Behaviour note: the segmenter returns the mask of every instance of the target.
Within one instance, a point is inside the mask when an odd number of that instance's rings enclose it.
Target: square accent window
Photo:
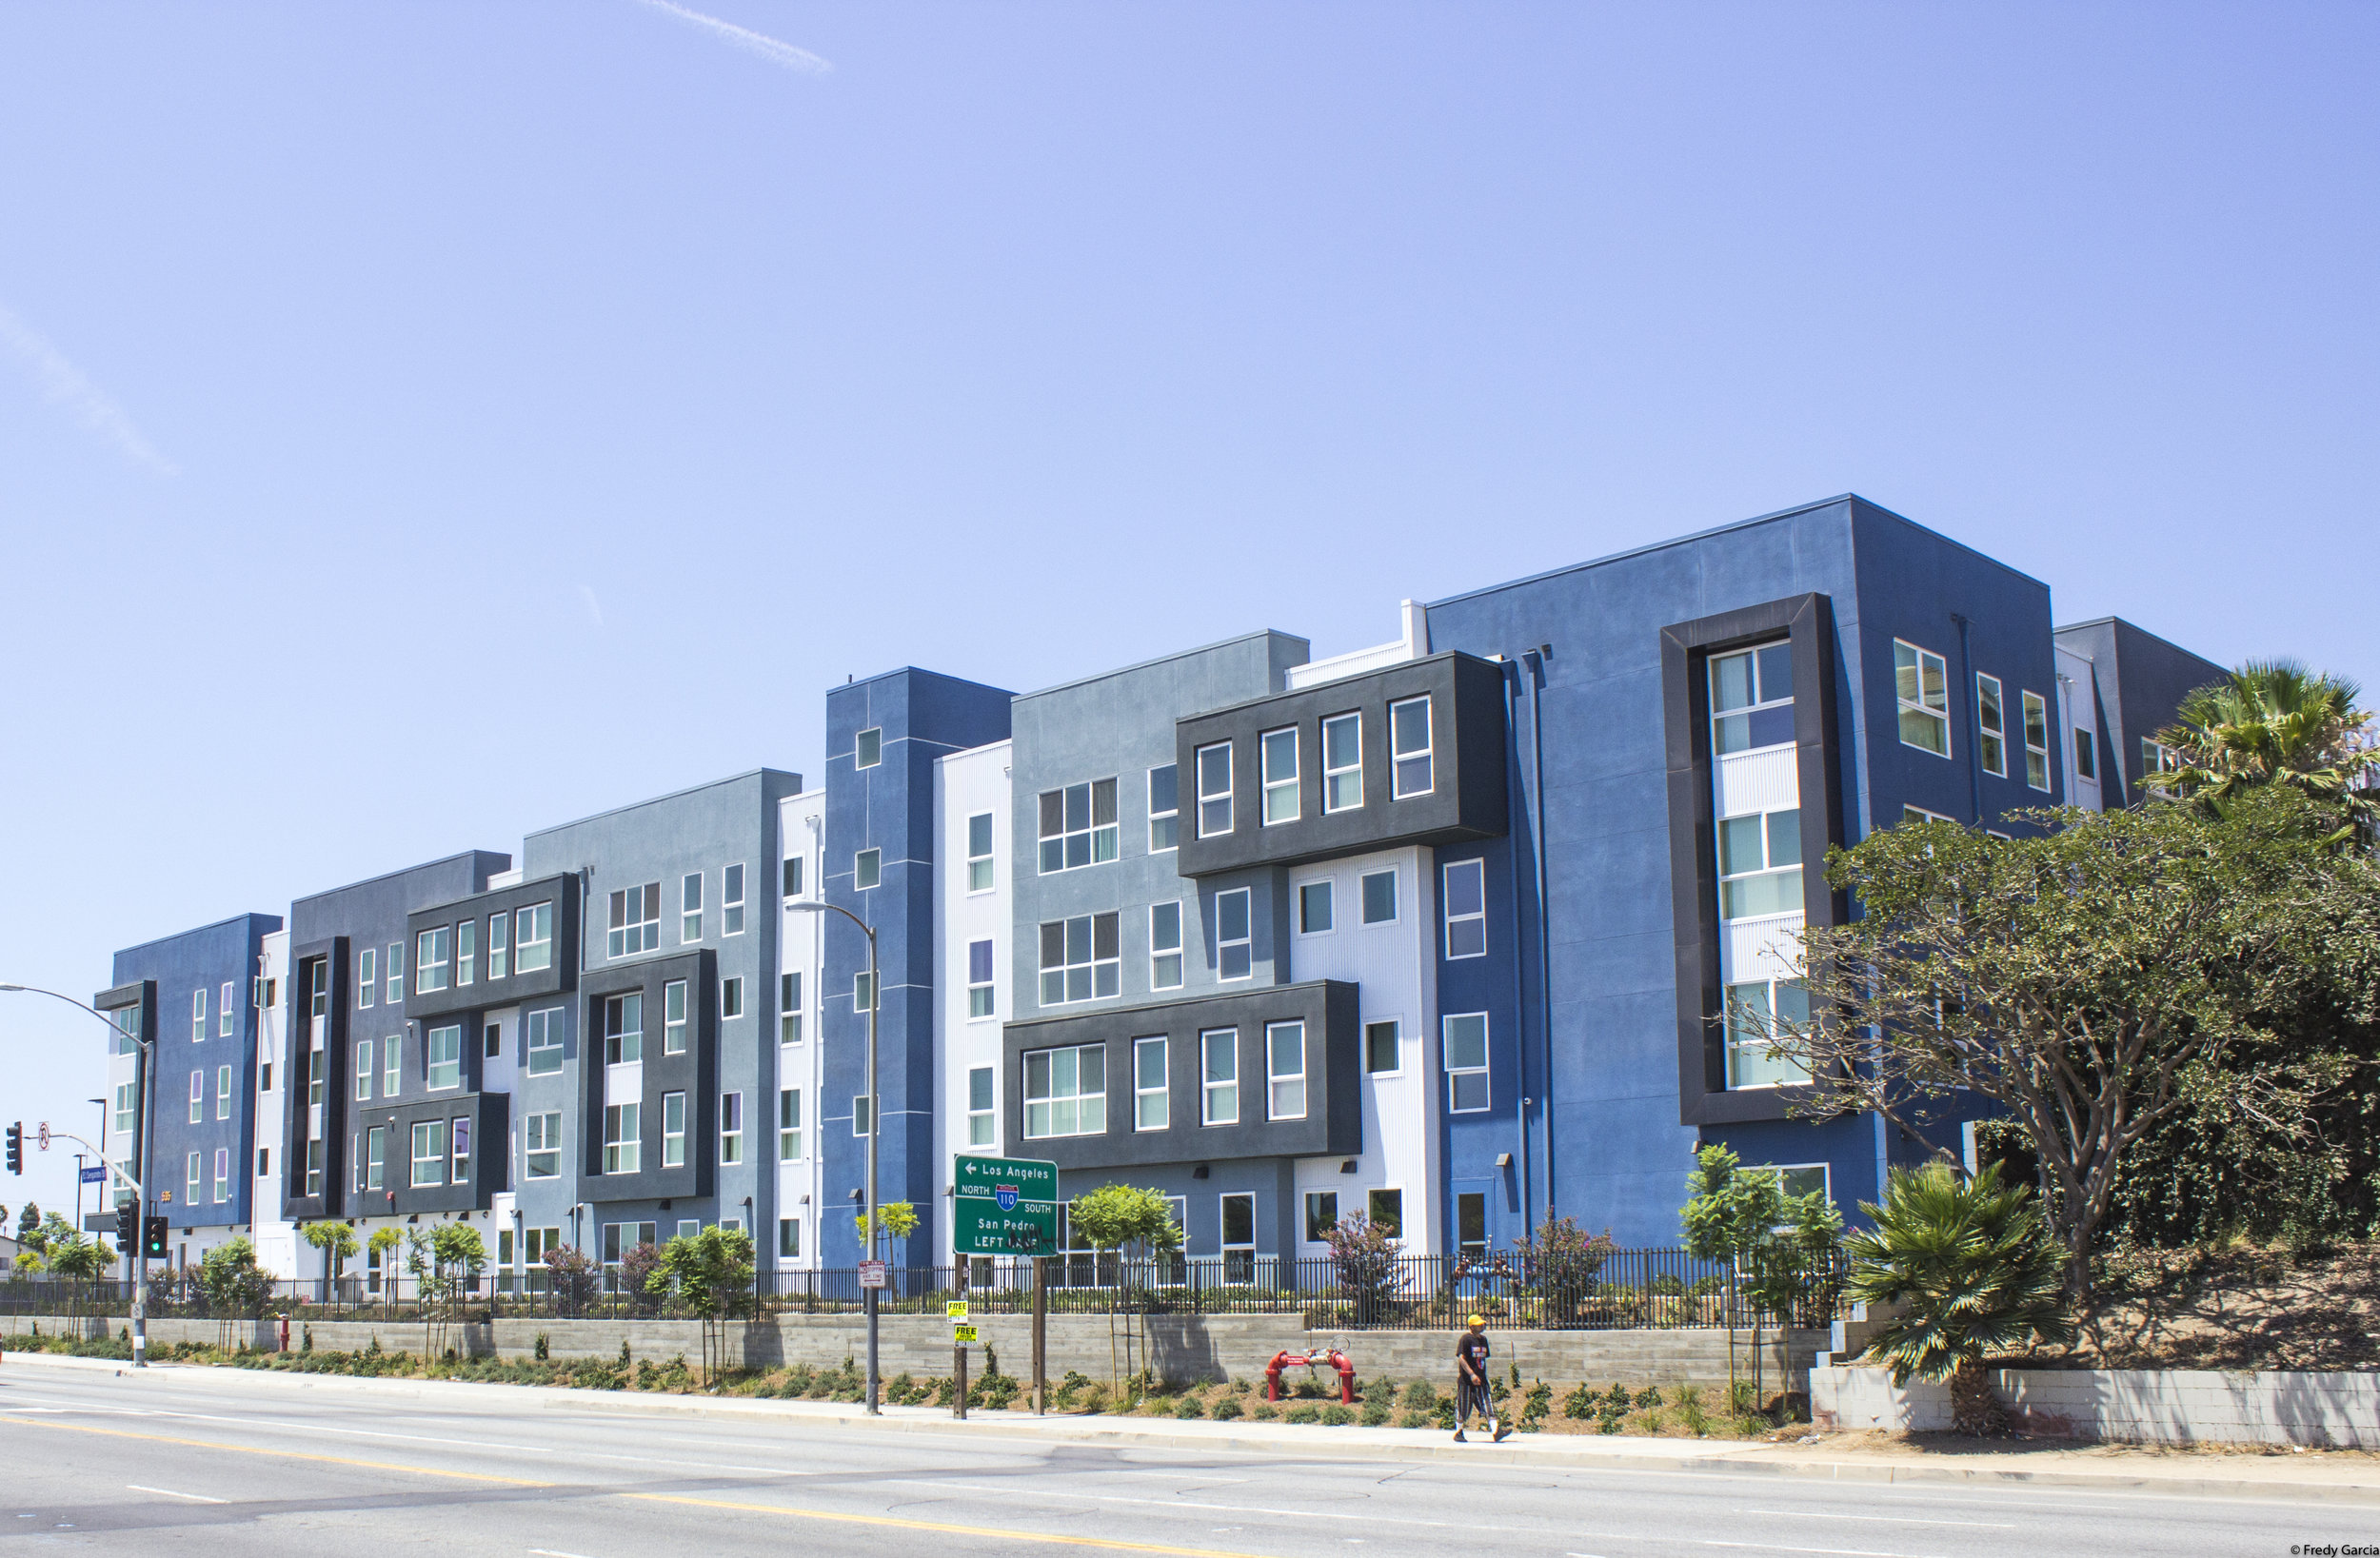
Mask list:
[[[996,1146],[995,1094],[995,1072],[993,1067],[970,1068],[968,1075],[968,1144],[971,1149]]]
[[[804,857],[796,856],[787,858],[781,862],[781,896],[788,898],[801,897],[804,890]]]
[[[1803,912],[1800,816],[1797,808],[1719,819],[1717,828],[1721,918],[1730,920]]]
[[[803,1026],[803,974],[799,971],[782,973],[780,990],[780,1044],[792,1044],[802,1042]]]
[[[704,878],[703,872],[685,874],[682,881],[681,944],[699,942],[703,935]]]
[[[1443,868],[1443,908],[1445,926],[1445,956],[1450,959],[1481,956],[1486,953],[1484,881],[1484,860],[1477,858],[1451,862]]]
[[[1195,755],[1199,805],[1199,837],[1209,838],[1230,834],[1234,827],[1232,743],[1227,741],[1200,748]]]
[[[1148,823],[1148,849],[1152,854],[1174,850],[1178,847],[1179,800],[1178,768],[1174,763],[1149,768],[1147,776]]]
[[[1807,1024],[1811,1014],[1806,990],[1795,980],[1734,983],[1725,989],[1724,1031],[1728,1063],[1728,1086],[1731,1090],[1808,1083],[1811,1079],[1806,1070],[1771,1046],[1777,1023]]]
[[[1946,663],[1941,656],[1896,640],[1894,644],[1899,733],[1902,743],[1947,758],[1951,755]]]
[[[685,1052],[688,1024],[688,983],[684,980],[672,980],[664,984],[664,1054],[668,1055],[682,1054]]]
[[[1150,912],[1150,985],[1153,990],[1178,989],[1183,985],[1182,933],[1181,904],[1178,900],[1151,905]]]
[[[644,996],[640,991],[605,998],[604,1006],[605,1058],[607,1065],[635,1063],[642,1061],[642,1025]]]
[[[510,914],[501,911],[490,917],[487,925],[488,943],[487,947],[488,979],[492,981],[507,977],[509,971],[509,933],[512,921]]]
[[[1120,916],[1112,912],[1041,924],[1041,1005],[1050,1006],[1120,995]]]
[[[524,908],[515,914],[516,946],[516,972],[524,975],[551,967],[552,946],[552,903],[546,902]]]
[[[1321,726],[1324,770],[1324,812],[1329,813],[1360,808],[1363,803],[1361,751],[1361,714],[1350,713],[1323,720]]]
[[[1791,743],[1795,738],[1790,643],[1780,642],[1731,654],[1712,657],[1708,664],[1713,754],[1722,755]]]
[[[426,994],[446,990],[449,986],[450,931],[446,926],[421,932],[417,938],[415,987],[417,993]]]
[[[1392,794],[1395,799],[1406,799],[1433,793],[1434,785],[1433,722],[1430,698],[1424,696],[1390,704],[1389,713],[1392,751]]]
[[[780,1089],[778,1137],[778,1154],[780,1162],[796,1162],[803,1156],[803,1095],[799,1088]]]
[[[1218,968],[1218,977],[1223,981],[1252,977],[1252,890],[1242,888],[1218,894],[1215,898]]]
[[[425,1045],[427,1087],[431,1092],[458,1088],[462,1085],[463,1028],[458,1024],[433,1027],[426,1031]]]
[[[1979,756],[1984,771],[1996,777],[2006,777],[2005,713],[2001,681],[1996,678],[1977,673],[1976,685]]]
[[[1135,1106],[1134,1127],[1136,1131],[1156,1131],[1169,1128],[1168,1038],[1160,1035],[1134,1039],[1133,1049]]]
[[[1363,1031],[1365,1067],[1367,1074],[1377,1075],[1396,1074],[1401,1071],[1400,1027],[1396,1019],[1365,1023]]]
[[[1306,1115],[1305,1029],[1302,1020],[1270,1023],[1265,1030],[1268,1063],[1268,1118],[1276,1121],[1300,1119]]]
[[[1226,1028],[1203,1031],[1200,1036],[1201,1060],[1202,1119],[1205,1125],[1237,1124],[1239,1112],[1237,1029]]]
[[[1321,1243],[1326,1241],[1338,1222],[1338,1196],[1336,1192],[1310,1192],[1305,1193],[1305,1243]]]
[[[1299,884],[1297,890],[1300,933],[1307,935],[1319,935],[1334,929],[1334,883],[1328,879]]]
[[[994,974],[994,942],[988,939],[970,942],[968,949],[968,1016],[971,1020],[995,1016]]]
[[[1488,1068],[1488,1016],[1482,1013],[1443,1017],[1442,1061],[1448,1081],[1450,1113],[1484,1112],[1490,1108],[1490,1087]]]
[[[855,741],[855,768],[864,770],[879,765],[882,760],[883,736],[881,727],[871,727],[858,732]]]
[[[1360,879],[1361,908],[1362,922],[1367,925],[1394,922],[1398,917],[1398,874],[1395,869],[1364,874]]]
[[[611,892],[608,899],[607,957],[618,958],[659,949],[660,884],[656,882]],[[526,969],[526,949],[525,945],[523,967]]]
[[[563,1070],[564,1055],[562,1012],[559,1008],[529,1012],[525,1019],[526,1073],[531,1076],[557,1075]]]
[[[1029,1138],[1104,1134],[1106,1129],[1104,1045],[1091,1045],[1028,1052],[1023,1055],[1025,1095],[1024,1134]]]
[[[721,982],[721,997],[720,1014],[723,1019],[740,1018],[744,1014],[744,981],[741,976],[725,977]]]
[[[1300,814],[1299,731],[1295,726],[1265,733],[1259,737],[1263,825],[1276,825],[1297,820]]]
[[[1401,1237],[1402,1194],[1400,1189],[1383,1188],[1370,1191],[1367,1197],[1369,1221],[1391,1237]]]
[[[745,914],[745,866],[741,862],[727,864],[723,870],[722,913],[722,934],[727,937],[744,934]]]
[[[855,858],[854,881],[855,889],[863,891],[875,888],[881,884],[881,849],[868,849],[858,853]]]
[[[2092,732],[2076,727],[2073,732],[2073,774],[2079,779],[2095,783],[2095,743]]]
[[[562,1148],[562,1115],[559,1110],[527,1114],[525,1119],[525,1177],[532,1179],[555,1178],[560,1176]]]
[[[1117,781],[1109,778],[1041,793],[1038,803],[1039,868],[1043,875],[1111,861],[1118,858]]]
[[[2020,693],[2023,717],[2023,732],[2026,754],[2026,778],[2029,787],[2046,793],[2051,787],[2049,741],[2049,720],[2046,700],[2037,694],[2027,691]]]
[[[995,887],[995,869],[993,829],[994,815],[988,812],[971,816],[967,820],[967,892],[972,893],[990,891]]]

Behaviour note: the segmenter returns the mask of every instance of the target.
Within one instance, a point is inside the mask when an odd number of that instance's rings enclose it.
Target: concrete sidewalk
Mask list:
[[[2380,1505],[2380,1456],[2352,1452],[2261,1453],[2028,1444],[2002,1450],[1940,1448],[1877,1435],[1807,1435],[1812,1443],[1542,1434],[1516,1435],[1499,1444],[1453,1442],[1444,1431],[1101,1416],[978,1410],[962,1424],[945,1409],[888,1406],[873,1419],[857,1404],[603,1391],[547,1387],[292,1373],[202,1365],[159,1364],[143,1372],[114,1361],[10,1351],[0,1369],[0,1413],[6,1413],[8,1386],[25,1383],[27,1372],[53,1369],[114,1373],[132,1381],[192,1383],[262,1393],[318,1389],[433,1404],[443,1398],[493,1408],[823,1425],[859,1432],[951,1434],[1019,1442],[1240,1453],[1297,1460],[1444,1462],[1479,1458],[1551,1469],[1815,1477],[1841,1482],[2024,1485],[2343,1505]]]

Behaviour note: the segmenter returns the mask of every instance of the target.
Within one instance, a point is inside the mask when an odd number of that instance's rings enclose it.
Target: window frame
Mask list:
[[[1400,918],[1401,909],[1400,871],[1395,865],[1381,870],[1359,873],[1359,926],[1394,925]],[[1371,915],[1371,884],[1382,878],[1388,882],[1388,914],[1377,919]]]
[[[964,822],[967,832],[966,892],[969,896],[996,891],[996,853],[994,814],[988,811],[969,815]]]
[[[558,1075],[564,1071],[565,1047],[563,1032],[563,1008],[542,1008],[526,1014],[524,1019],[524,1074],[527,1076]],[[550,1064],[540,1065],[541,1056],[550,1055]],[[538,1040],[542,1034],[546,1041],[541,1044]]]
[[[781,1046],[803,1043],[805,1006],[803,999],[803,970],[781,971],[780,993],[780,1022],[779,1042]]]
[[[1720,1021],[1723,1069],[1726,1092],[1756,1092],[1809,1084],[1813,1078],[1796,1063],[1783,1057],[1772,1057],[1765,1028],[1747,1037],[1736,1016],[1739,1006],[1738,991],[1756,990],[1759,994],[1759,1016],[1763,1025],[1774,1020],[1777,1010],[1777,991],[1786,986],[1799,987],[1801,981],[1788,977],[1771,977],[1763,979],[1739,979],[1722,986]],[[1743,1063],[1778,1066],[1782,1075],[1766,1080],[1739,1080],[1739,1057],[1748,1056],[1758,1050],[1757,1060]],[[1806,1017],[1808,1008],[1805,990],[1802,1008]],[[1739,1002],[1749,1012],[1750,1002]]]
[[[446,1185],[448,1152],[446,1118],[440,1117],[410,1122],[408,1189],[431,1188]],[[432,1177],[424,1177],[424,1164],[432,1165]],[[424,1150],[426,1142],[430,1149],[426,1154]]]
[[[603,1116],[604,1139],[601,1173],[606,1175],[638,1173],[642,1172],[641,1100],[630,1100],[616,1104],[605,1104]]]
[[[967,945],[968,969],[967,974],[968,1021],[991,1020],[997,1017],[995,939],[987,937],[970,940]]]
[[[1148,915],[1149,987],[1152,991],[1181,989],[1186,976],[1182,901],[1178,898],[1152,904]],[[1170,911],[1172,939],[1169,946],[1160,937],[1160,924],[1168,917],[1165,911]],[[1165,977],[1168,958],[1171,962],[1170,978]]]
[[[1107,1075],[1105,1042],[1096,1041],[1081,1044],[1051,1046],[1023,1052],[1021,1057],[1023,1091],[1021,1120],[1025,1140],[1046,1140],[1107,1134],[1107,1103],[1110,1081]],[[1045,1127],[1055,1127],[1061,1106],[1072,1106],[1073,1130],[1034,1130],[1035,1109],[1040,1108]],[[1070,1092],[1061,1094],[1056,1091],[1061,1067],[1071,1073]],[[1098,1073],[1095,1082],[1086,1085],[1083,1076],[1086,1059],[1094,1062]],[[1035,1093],[1037,1068],[1044,1091],[1038,1097]],[[1096,1125],[1087,1123],[1095,1114]]]
[[[404,1033],[387,1035],[383,1044],[383,1057],[382,1095],[385,1100],[400,1096],[404,1055]]]
[[[777,1135],[777,1161],[782,1164],[801,1161],[803,1157],[803,1138],[804,1128],[803,1114],[803,1088],[798,1087],[780,1087]]]
[[[1178,762],[1151,766],[1147,771],[1144,791],[1147,814],[1147,852],[1152,855],[1177,851],[1179,846],[1180,802],[1180,779]],[[1172,774],[1173,804],[1169,807],[1159,806],[1158,775]],[[1164,825],[1160,839],[1160,823]]]
[[[604,1047],[605,1067],[642,1063],[644,991],[638,989],[604,996],[600,1024]],[[633,1029],[626,1023],[630,1001],[634,1003],[636,1021]],[[616,1027],[614,1013],[620,1014]]]
[[[746,890],[744,862],[735,861],[724,865],[722,873],[722,925],[721,936],[723,939],[743,935],[745,930]]]
[[[428,995],[449,989],[452,948],[452,926],[442,925],[427,928],[418,933],[415,938],[415,951],[412,987],[417,994]]]
[[[208,1036],[209,991],[204,986],[192,990],[191,1040],[193,1044],[204,1043]]]
[[[351,1101],[367,1102],[371,1100],[373,1080],[376,1073],[374,1062],[374,1040],[368,1036],[360,1036],[352,1043],[354,1078]]]
[[[858,851],[854,857],[853,880],[855,891],[870,891],[882,885],[883,850],[880,846]]]
[[[1302,727],[1295,723],[1259,732],[1256,740],[1259,764],[1259,827],[1285,826],[1302,818],[1301,763]],[[1277,754],[1287,752],[1287,774],[1276,773]],[[1285,798],[1285,813],[1277,816],[1276,793]]]
[[[1263,1028],[1266,1063],[1266,1119],[1273,1122],[1300,1121],[1309,1115],[1308,1051],[1305,1020],[1299,1018],[1268,1021]],[[1283,1071],[1283,1037],[1294,1034],[1296,1071]],[[1290,1090],[1294,1089],[1294,1114],[1283,1107]]]
[[[1952,760],[1956,747],[1953,738],[1946,657],[1897,637],[1893,640],[1894,651],[1894,689],[1897,714],[1896,728],[1900,744]],[[1912,720],[1919,720],[1938,734],[1940,748],[1911,739]],[[1940,702],[1928,701],[1926,686],[1929,661],[1939,690]],[[1903,692],[1904,677],[1914,675],[1916,695],[1914,699]],[[1900,661],[1905,649],[1913,659],[1913,664],[1905,666]]]
[[[234,1035],[235,981],[225,981],[221,986],[218,996],[216,1037],[229,1037]]]
[[[1327,876],[1292,882],[1292,893],[1298,916],[1297,933],[1301,938],[1332,935],[1336,932],[1335,878]],[[1309,912],[1309,894],[1319,891],[1323,907],[1325,923],[1318,929],[1313,925]]]
[[[1359,709],[1321,718],[1319,724],[1319,755],[1322,766],[1322,814],[1326,816],[1361,809],[1365,803],[1362,738],[1363,714]],[[1334,734],[1352,728],[1352,761],[1335,762],[1333,752]],[[1351,799],[1339,781],[1348,780],[1352,785]]]
[[[404,942],[390,943],[387,948],[383,968],[384,1004],[390,1006],[402,1005],[406,989],[405,960],[406,949]]]
[[[2095,733],[2079,726],[2071,727],[2073,751],[2070,760],[2070,770],[2073,780],[2097,784],[2095,755]]]
[[[1040,927],[1039,1004],[1043,1007],[1066,1006],[1121,996],[1121,913],[1115,910],[1041,922]],[[1082,927],[1082,944],[1087,956],[1082,961],[1074,960],[1077,926]],[[1060,963],[1050,963],[1052,931],[1057,933]],[[1100,953],[1102,930],[1112,951],[1104,956]],[[1084,994],[1076,995],[1077,971],[1081,971]],[[1053,997],[1052,976],[1059,980]]]
[[[1360,1024],[1361,1061],[1366,1077],[1395,1077],[1403,1075],[1401,1016],[1371,1017]],[[1375,1046],[1383,1029],[1395,1063],[1387,1067],[1375,1066],[1377,1052]]]
[[[526,1111],[524,1119],[524,1180],[537,1180],[560,1178],[563,1155],[562,1139],[562,1111]],[[541,1157],[549,1160],[549,1165],[541,1172],[539,1165]]]
[[[684,979],[665,981],[664,991],[664,1033],[663,1055],[668,1055],[685,1053],[691,1015],[689,1008],[689,981]]]
[[[2023,739],[2027,760],[2026,781],[2029,788],[2045,794],[2051,792],[2053,779],[2049,731],[2051,722],[2048,701],[2043,695],[2020,687],[2020,702]]]
[[[998,1148],[997,1095],[997,1068],[992,1066],[971,1067],[967,1074],[967,1146],[969,1150],[985,1147]],[[978,1079],[982,1082],[982,1103],[978,1102]]]
[[[744,1114],[743,1091],[722,1092],[720,1099],[719,1160],[720,1166],[739,1166],[744,1163]]]
[[[1135,1036],[1130,1043],[1133,1096],[1132,1130],[1137,1133],[1170,1130],[1169,1036],[1164,1035]],[[1152,1086],[1147,1079],[1147,1057],[1154,1054],[1157,1081]],[[1156,1117],[1153,1124],[1148,1116],[1154,1100]]]
[[[1202,1126],[1234,1126],[1240,1124],[1240,1070],[1238,1050],[1239,1029],[1235,1026],[1200,1030],[1199,1035],[1201,1098],[1200,1122]],[[1218,1051],[1217,1040],[1223,1040],[1222,1050],[1230,1058],[1229,1075],[1218,1075],[1213,1060]],[[1217,1097],[1228,1094],[1230,1113],[1224,1115],[1217,1112]]]
[[[374,994],[378,979],[377,947],[366,947],[359,950],[357,956],[357,1009],[368,1009],[374,1005]]]
[[[1116,861],[1121,855],[1120,787],[1117,776],[1068,784],[1038,793],[1036,806],[1038,875],[1055,875]],[[1076,797],[1080,796],[1082,826],[1074,825]],[[1081,840],[1081,858],[1077,859],[1076,840]]]
[[[1442,862],[1440,892],[1442,955],[1448,962],[1488,956],[1487,916],[1487,897],[1484,856]],[[1452,885],[1458,873],[1476,875],[1478,909],[1457,914]],[[1468,928],[1476,925],[1478,944],[1475,950],[1457,951],[1457,926]]]
[[[704,872],[698,871],[682,876],[680,945],[698,943],[702,940],[704,916]]]
[[[740,975],[723,976],[721,980],[720,1014],[722,1021],[738,1019],[745,1015],[744,977]]]
[[[1254,975],[1253,896],[1249,887],[1220,890],[1214,895],[1218,982],[1235,982],[1252,979]],[[1234,938],[1225,937],[1226,900],[1239,899],[1242,933]],[[1227,972],[1231,966],[1230,951],[1238,948],[1245,958],[1245,966],[1237,973]]]
[[[1717,879],[1720,919],[1723,923],[1806,912],[1804,893],[1806,865],[1801,851],[1800,808],[1796,806],[1756,813],[1749,813],[1714,819],[1715,868]],[[1786,906],[1746,914],[1730,914],[1739,885],[1774,878],[1781,881],[1790,875],[1794,884]],[[1729,870],[1728,825],[1756,818],[1762,864],[1750,870]],[[1794,858],[1777,864],[1779,834],[1791,839]],[[1747,897],[1754,890],[1747,884],[1740,889]],[[1787,824],[1776,819],[1792,818]]]
[[[512,921],[510,910],[500,910],[490,916],[487,924],[487,979],[491,983],[507,977],[509,973],[510,932]]]
[[[1389,702],[1386,710],[1390,746],[1391,800],[1419,798],[1435,793],[1435,714],[1432,696],[1427,693]],[[1422,710],[1422,743],[1418,749],[1401,746],[1405,735],[1399,731],[1399,712],[1418,705]],[[1407,768],[1418,762],[1423,782],[1417,788],[1407,788]]]
[[[1985,773],[2000,778],[2007,777],[2006,714],[2003,683],[1999,678],[1979,672],[1974,675],[1980,759]],[[1987,683],[1990,689],[1988,697],[1985,690]]]
[[[864,771],[881,765],[883,761],[883,730],[881,725],[861,729],[855,733],[853,757],[855,771]]]
[[[1228,836],[1234,831],[1236,820],[1233,741],[1227,740],[1204,744],[1194,751],[1194,783],[1198,807],[1198,838],[1204,838]],[[1209,757],[1220,753],[1221,789],[1209,790]]]
[[[463,1025],[458,1022],[426,1027],[425,1033],[426,1091],[433,1093],[460,1089],[463,1085]],[[452,1045],[452,1054],[442,1060],[439,1048],[442,1035]],[[449,1074],[449,1079],[443,1081],[439,1079],[442,1074]]]
[[[1447,1112],[1451,1114],[1485,1114],[1493,1111],[1492,1055],[1492,1022],[1487,1011],[1448,1014],[1441,1015],[1441,1070],[1447,1079]],[[1477,1023],[1478,1054],[1478,1064],[1455,1065],[1453,1050],[1456,1025]],[[1460,1079],[1475,1076],[1478,1079],[1478,1101],[1471,1104],[1462,1103],[1463,1090]]]
[[[513,968],[517,976],[551,968],[552,947],[552,900],[525,906],[515,912]],[[530,948],[538,949],[536,961],[530,961]],[[536,935],[524,934],[524,925]]]

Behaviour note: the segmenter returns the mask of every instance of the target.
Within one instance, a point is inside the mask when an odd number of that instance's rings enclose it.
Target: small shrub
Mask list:
[[[1585,1420],[1595,1414],[1595,1394],[1586,1385],[1580,1384],[1564,1397],[1562,1407],[1564,1417],[1574,1420]]]
[[[1288,1424],[1303,1425],[1315,1423],[1319,1418],[1319,1410],[1312,1405],[1301,1404],[1290,1409],[1283,1416],[1283,1421]]]
[[[1661,1393],[1657,1388],[1648,1388],[1636,1393],[1634,1400],[1634,1406],[1638,1409],[1656,1409],[1664,1405]]]
[[[1614,1383],[1602,1398],[1603,1410],[1610,1412],[1624,1413],[1631,1406],[1632,1396],[1623,1385]]]
[[[1523,1423],[1535,1420],[1541,1420],[1551,1411],[1552,1387],[1539,1380],[1527,1390],[1521,1415]]]
[[[1249,1407],[1247,1413],[1250,1420],[1258,1422],[1270,1421],[1279,1415],[1279,1409],[1271,1402],[1257,1402]]]
[[[1386,1426],[1392,1417],[1392,1409],[1388,1400],[1377,1397],[1364,1403],[1359,1420],[1362,1426],[1373,1428]]]
[[[1413,1410],[1406,1410],[1398,1416],[1396,1426],[1403,1429],[1416,1430],[1431,1427],[1431,1419],[1427,1413]]]
[[[1621,1429],[1621,1422],[1618,1417],[1607,1414],[1597,1419],[1597,1432],[1603,1434],[1618,1434]]]
[[[1440,1405],[1440,1399],[1437,1390],[1428,1381],[1416,1380],[1407,1387],[1402,1399],[1402,1405],[1409,1410],[1424,1412],[1431,1411]]]
[[[1658,1435],[1665,1431],[1667,1424],[1663,1411],[1656,1408],[1647,1410],[1639,1420],[1639,1426],[1644,1434]]]
[[[1336,1403],[1324,1406],[1320,1411],[1320,1421],[1327,1426],[1345,1426],[1356,1422],[1356,1412],[1344,1405]]]
[[[1433,1421],[1439,1428],[1451,1430],[1457,1427],[1455,1404],[1450,1400],[1441,1400],[1430,1414]]]
[[[1184,1395],[1175,1409],[1173,1414],[1177,1418],[1186,1420],[1194,1420],[1205,1418],[1205,1410],[1195,1395]]]
[[[628,1342],[624,1335],[621,1342],[617,1363],[618,1367],[625,1370],[631,1366],[631,1355]]]
[[[543,1362],[550,1359],[550,1339],[548,1333],[541,1331],[535,1335],[533,1352],[535,1360]],[[307,1351],[311,1351],[311,1337],[309,1329]]]
[[[1228,1421],[1240,1417],[1247,1409],[1237,1394],[1229,1394],[1219,1399],[1211,1409],[1210,1415],[1214,1420]]]

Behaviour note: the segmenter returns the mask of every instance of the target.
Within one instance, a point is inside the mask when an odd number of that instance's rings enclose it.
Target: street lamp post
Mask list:
[[[878,1196],[878,1140],[881,1106],[878,1091],[877,1044],[877,1011],[881,1001],[876,932],[863,918],[840,905],[815,900],[800,900],[789,906],[796,911],[814,913],[832,911],[849,918],[866,936],[869,957],[865,1039],[865,1095],[867,1102],[867,1127],[865,1134],[864,1200],[867,1260],[875,1260],[880,1237]],[[879,1324],[880,1288],[863,1285],[863,1293],[866,1323],[866,1411],[872,1415],[880,1414]]]
[[[145,1368],[147,1348],[145,1258],[140,1252],[146,1235],[148,1163],[150,1134],[149,1125],[152,1040],[137,1031],[133,1035],[142,1048],[139,1088],[140,1113],[135,1130],[140,1171],[138,1178],[109,1167],[133,1187],[141,1217],[132,1246],[124,1252],[128,1281],[132,1289],[129,1301],[134,1368]],[[54,991],[10,983],[0,983],[0,993],[30,993],[47,996],[92,1016],[120,1036],[125,1030],[114,1020],[89,1005]]]

